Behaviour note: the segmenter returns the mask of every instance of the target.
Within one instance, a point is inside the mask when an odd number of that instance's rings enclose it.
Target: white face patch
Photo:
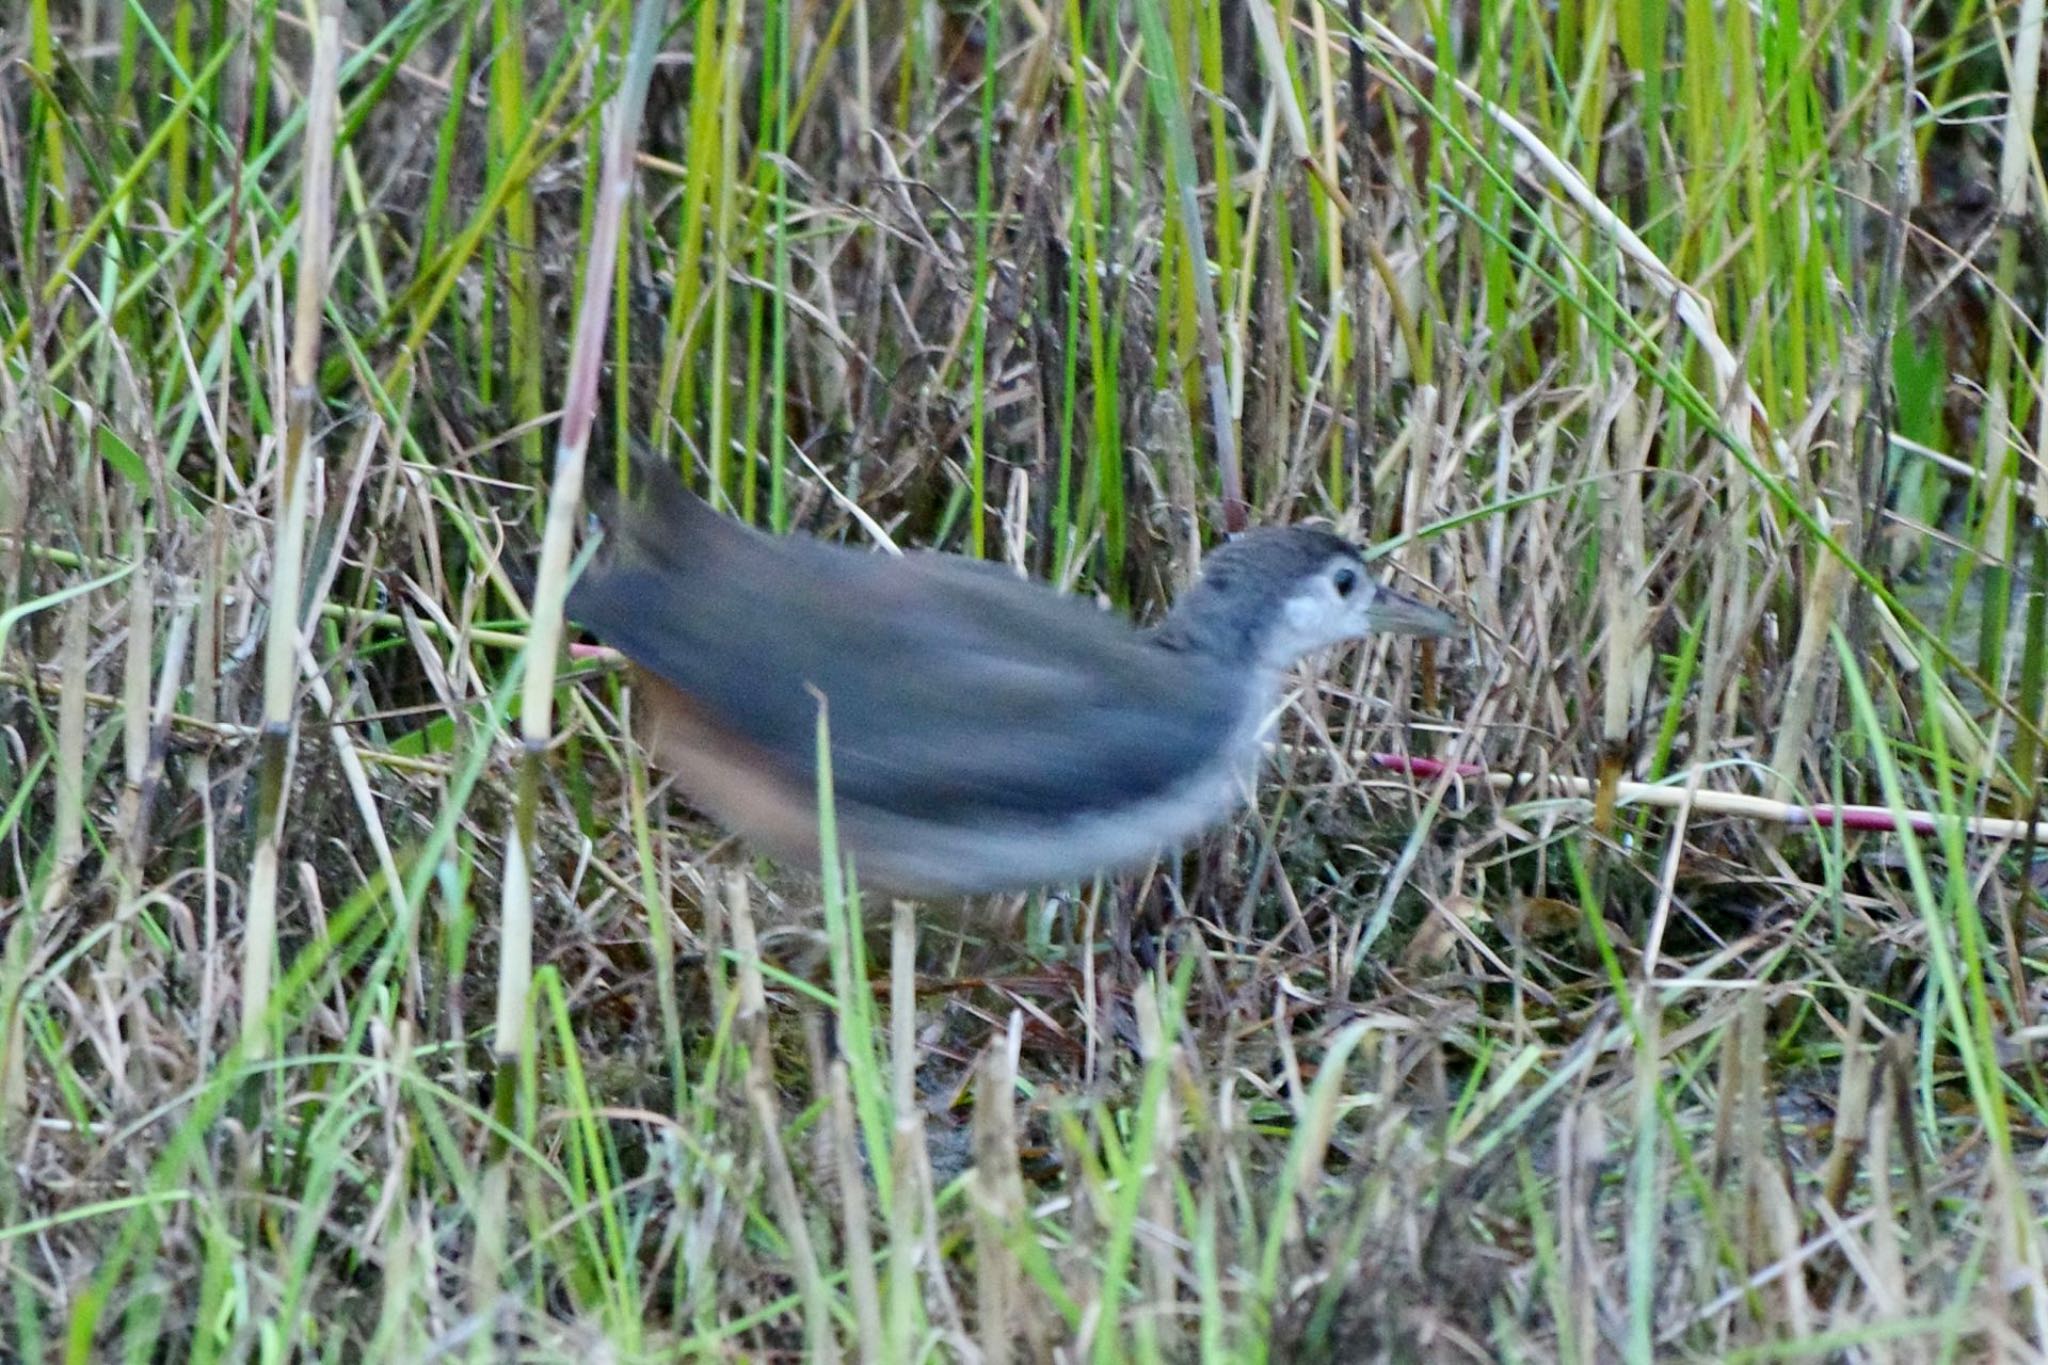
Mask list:
[[[1295,595],[1287,600],[1284,610],[1287,632],[1294,637],[1308,637],[1319,633],[1318,628],[1328,615],[1328,606],[1318,599],[1319,595],[1312,592]]]
[[[1355,563],[1333,560],[1304,582],[1282,602],[1277,623],[1265,642],[1264,664],[1282,671],[1301,658],[1362,635],[1378,590],[1369,578],[1365,578]],[[1344,571],[1358,575],[1348,596],[1339,592],[1335,577]]]

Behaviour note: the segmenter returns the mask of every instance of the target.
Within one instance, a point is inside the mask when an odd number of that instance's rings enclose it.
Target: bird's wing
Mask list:
[[[828,708],[837,799],[914,818],[971,825],[991,815],[1054,821],[1154,797],[1219,760],[1238,732],[1250,684],[1199,658],[1159,649],[1121,618],[977,563],[937,554],[890,558],[806,539],[769,537],[716,514],[684,490],[657,483],[654,497],[619,511],[614,544],[571,593],[570,615],[696,701],[712,721],[779,760],[789,781],[815,782],[815,736],[820,696]]]
[[[835,781],[849,795],[918,818],[943,820],[963,806],[1046,820],[1123,807],[1163,792],[1220,759],[1237,734],[1241,709],[1234,699],[1254,691],[1200,658],[1173,654],[1149,643],[1124,620],[1040,585],[982,572],[980,566],[946,556],[920,556],[901,563],[918,610],[892,614],[845,691],[873,678],[889,679],[854,713],[841,700],[832,702]]]

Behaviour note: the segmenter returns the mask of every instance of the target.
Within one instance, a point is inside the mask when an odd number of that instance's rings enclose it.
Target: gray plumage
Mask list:
[[[795,537],[772,537],[716,513],[665,469],[644,468],[637,495],[614,506],[605,550],[570,593],[567,613],[635,663],[654,715],[649,745],[696,802],[766,851],[788,859],[815,859],[816,728],[821,696],[827,706],[839,835],[864,883],[910,893],[973,893],[1064,881],[1137,859],[1200,830],[1240,800],[1257,759],[1259,734],[1288,658],[1274,660],[1275,639],[1289,631],[1288,597],[1308,579],[1349,565],[1367,597],[1423,612],[1405,628],[1445,629],[1451,618],[1369,585],[1358,550],[1333,534],[1304,528],[1256,531],[1208,556],[1203,576],[1154,632],[982,561],[928,551],[897,557]]]

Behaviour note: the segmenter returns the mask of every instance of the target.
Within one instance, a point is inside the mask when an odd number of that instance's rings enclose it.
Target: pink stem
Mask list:
[[[1806,806],[1708,791],[1697,793],[1692,801],[1696,809],[1774,820],[1791,825],[1836,826],[1859,831],[1896,832],[1900,827],[1899,816],[1887,807],[1864,805],[1820,805]],[[1439,760],[1391,753],[1372,753],[1368,759],[1374,766],[1423,778],[1448,777],[1506,785],[1514,780],[1509,774],[1493,773],[1478,764],[1447,764]],[[1990,837],[2015,838],[2026,834],[2025,821],[1967,818],[1961,823],[1965,833]],[[1920,834],[1937,834],[1942,826],[1933,814],[1922,811],[1904,812],[1906,827]],[[1586,780],[1560,775],[1549,780],[1551,785],[1589,795],[1594,785]],[[1670,788],[1623,782],[1622,790],[1639,797],[1651,792],[1669,793]]]

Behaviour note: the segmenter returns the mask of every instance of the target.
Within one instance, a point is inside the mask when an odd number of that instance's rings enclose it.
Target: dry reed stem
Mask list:
[[[1921,834],[1939,833],[1951,823],[1947,817],[1931,812],[1858,804],[1798,805],[1770,798],[1693,787],[1694,773],[1688,769],[1685,786],[1622,781],[1615,788],[1619,802],[1669,809],[1693,809],[1709,814],[1728,815],[1787,824],[1886,832],[1904,827]],[[1362,764],[1446,779],[1452,784],[1475,780],[1495,790],[1520,792],[1530,790],[1567,799],[1593,800],[1599,785],[1592,780],[1564,774],[1490,772],[1475,764],[1446,764],[1431,759],[1388,753],[1358,755]],[[2033,822],[1997,817],[1967,816],[1952,821],[1967,836],[2005,841],[2048,840],[2048,821]]]
[[[1214,286],[1207,268],[1192,269],[1199,346],[1210,405],[1221,499],[1219,523],[1226,532],[1242,531],[1248,523],[1237,431]],[[1145,42],[1143,58],[1149,68],[1163,68],[1163,74],[1149,82],[1159,102],[1172,162],[1180,231],[1199,260],[1206,261],[1206,233],[1199,206],[1196,163],[1183,109],[1169,109],[1167,99],[1180,97],[1184,88],[1159,7],[1163,0],[1138,0],[1137,7]]]
[[[89,593],[76,593],[65,607],[57,665],[63,684],[58,710],[57,746],[53,767],[55,794],[51,837],[52,871],[40,904],[43,914],[52,914],[68,902],[73,875],[84,852],[86,655],[90,636],[92,599]],[[81,477],[81,488],[90,484],[90,479]]]
[[[773,1044],[769,1031],[760,956],[746,878],[733,870],[723,880],[724,909],[732,931],[739,992],[736,1022],[748,1044],[744,1086],[760,1142],[770,1199],[781,1234],[789,1246],[792,1269],[803,1304],[806,1359],[830,1363],[840,1358],[832,1323],[830,1301],[783,1140],[773,1072]]]
[[[1030,1234],[1022,1179],[1016,1157],[1022,1140],[1017,1125],[1015,1097],[1022,1040],[1023,1013],[1012,1010],[1006,1027],[983,1052],[977,1083],[974,1116],[974,1168],[969,1189],[974,1208],[978,1335],[984,1365],[1009,1365],[1018,1353],[1031,1360],[1028,1344],[1043,1338],[1026,1319],[1024,1276],[1009,1239]]]
[[[328,283],[329,246],[333,229],[333,171],[338,103],[340,5],[337,0],[324,0],[315,28],[306,104],[307,113],[298,225],[299,239],[289,367],[276,397],[287,423],[275,467],[269,618],[263,660],[262,751],[255,850],[249,878],[240,983],[240,1043],[246,1059],[267,1056],[271,983],[277,949],[279,865],[297,735],[295,697],[302,632],[302,589],[313,480],[319,465],[319,445],[314,426],[321,330]]]
[[[835,1154],[834,1171],[840,1197],[843,1254],[854,1315],[862,1365],[884,1365],[888,1358],[885,1353],[881,1298],[875,1271],[875,1252],[859,1134],[853,1109],[847,1065],[841,1057],[832,1058],[827,1072],[831,1146]]]
[[[504,1081],[523,1047],[532,969],[533,905],[531,878],[542,763],[553,737],[553,701],[573,538],[581,510],[585,455],[596,412],[597,388],[624,212],[633,188],[633,158],[665,0],[637,0],[624,77],[606,119],[603,158],[585,265],[582,295],[571,345],[561,423],[540,548],[522,694],[521,741],[516,801],[507,822],[505,868],[501,886],[501,950],[493,1044]]]
[[[1136,1232],[1142,1257],[1142,1299],[1135,1311],[1139,1342],[1163,1340],[1177,1313],[1178,1281],[1171,1230],[1174,1226],[1172,1174],[1179,1169],[1179,1098],[1172,1083],[1179,1068],[1151,982],[1144,981],[1134,999],[1141,1061],[1147,1066],[1164,1068],[1168,1081],[1160,1086],[1152,1117],[1153,1144],[1145,1162],[1131,1176],[1142,1183],[1137,1202],[1139,1221]]]
[[[1831,652],[1827,645],[1838,622],[1848,583],[1842,560],[1824,553],[1815,557],[1803,587],[1804,598],[1776,737],[1770,755],[1771,790],[1776,799],[1789,804],[1800,786],[1801,761],[1811,722],[1818,709],[1819,696]]]

